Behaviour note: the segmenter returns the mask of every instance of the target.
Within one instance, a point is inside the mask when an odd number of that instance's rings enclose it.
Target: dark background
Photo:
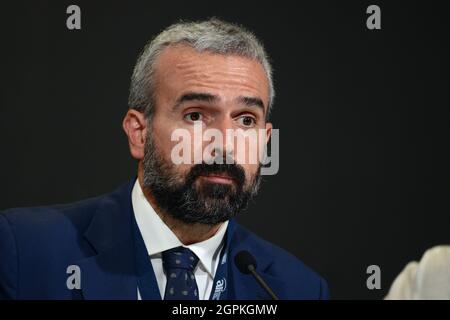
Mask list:
[[[379,299],[385,296],[394,278],[410,260],[418,260],[428,247],[450,242],[449,167],[449,14],[442,2],[321,1],[272,2],[228,1],[125,1],[121,3],[106,1],[27,1],[1,5],[0,183],[0,209],[68,202],[109,192],[135,175],[136,164],[129,154],[121,123],[126,112],[129,80],[136,59],[145,42],[168,25],[180,19],[199,19],[215,16],[247,26],[263,40],[274,63],[277,96],[272,121],[280,131],[280,172],[275,176],[266,177],[259,198],[239,220],[259,235],[291,251],[326,278],[334,299]],[[81,7],[82,28],[79,32],[66,29],[66,7],[74,3]],[[366,7],[374,3],[381,7],[382,30],[371,31],[366,28]],[[366,289],[366,267],[372,264],[380,265],[382,275],[382,290]]]

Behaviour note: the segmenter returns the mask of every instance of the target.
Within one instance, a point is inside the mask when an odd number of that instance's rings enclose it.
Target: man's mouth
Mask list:
[[[225,173],[212,173],[208,174],[200,175],[200,177],[210,182],[226,184],[232,184],[234,181],[234,179],[227,174]]]

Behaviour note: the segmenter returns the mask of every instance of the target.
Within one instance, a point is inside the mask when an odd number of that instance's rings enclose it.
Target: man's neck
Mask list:
[[[216,234],[222,224],[222,223],[211,225],[199,224],[201,223],[188,224],[182,221],[171,216],[171,215],[160,210],[153,195],[152,195],[150,191],[143,188],[142,175],[138,174],[139,182],[144,195],[150,204],[161,219],[171,230],[184,245],[188,245],[204,241],[210,238]]]

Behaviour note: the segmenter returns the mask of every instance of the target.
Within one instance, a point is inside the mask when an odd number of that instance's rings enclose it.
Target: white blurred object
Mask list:
[[[427,300],[431,299],[440,300],[450,300],[450,245],[443,245],[434,247],[426,251],[420,262],[410,262],[397,277],[393,283],[388,294],[385,298],[387,300]]]

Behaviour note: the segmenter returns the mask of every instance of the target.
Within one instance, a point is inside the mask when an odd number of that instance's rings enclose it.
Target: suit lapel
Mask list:
[[[259,285],[252,275],[243,274],[243,273],[239,271],[234,262],[235,255],[242,250],[245,250],[251,253],[257,261],[257,272],[272,289],[279,298],[283,299],[283,288],[285,285],[278,279],[272,276],[268,271],[270,266],[273,262],[273,260],[253,246],[249,240],[250,233],[246,232],[243,232],[242,227],[238,226],[233,218],[230,222],[227,237],[227,243],[229,250],[229,258],[228,265],[229,279],[231,287],[227,298],[231,300],[267,300],[271,299],[267,292]]]
[[[116,191],[102,199],[84,236],[97,255],[75,262],[80,267],[81,275],[81,291],[85,299],[137,299],[137,282],[132,231],[132,220],[133,214],[131,202],[131,191],[134,181],[120,188]]]
[[[240,271],[233,267],[232,278],[234,287],[232,291],[231,296],[229,299],[234,300],[271,300],[271,298],[268,294],[255,280],[252,275],[243,275]],[[265,272],[258,272],[259,274],[264,280],[280,299],[283,299],[282,292],[284,286],[281,281]]]

